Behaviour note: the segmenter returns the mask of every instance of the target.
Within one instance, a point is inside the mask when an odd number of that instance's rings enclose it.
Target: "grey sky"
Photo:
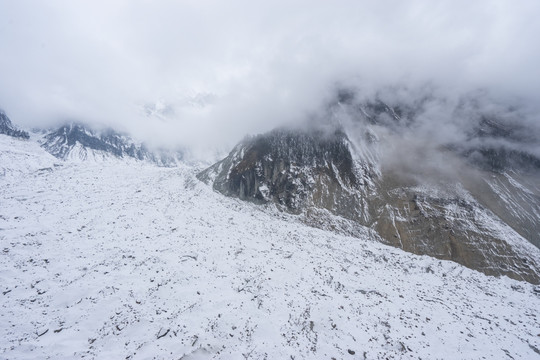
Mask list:
[[[540,2],[524,0],[429,1],[166,1],[120,0],[114,1],[0,0],[0,104],[16,123],[28,126],[43,126],[51,122],[69,119],[105,123],[167,142],[194,142],[238,139],[245,134],[267,130],[277,125],[301,119],[321,106],[335,83],[351,84],[369,93],[389,84],[406,84],[412,88],[430,82],[452,95],[484,87],[500,96],[518,96],[532,103],[540,92],[540,20]],[[145,114],[157,110],[167,110],[149,117]]]

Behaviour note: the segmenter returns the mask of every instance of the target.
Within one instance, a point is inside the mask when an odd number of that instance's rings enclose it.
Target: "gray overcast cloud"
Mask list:
[[[485,87],[499,96],[515,96],[532,103],[540,92],[540,20],[540,2],[532,0],[446,1],[174,1],[118,0],[114,1],[0,0],[0,105],[16,123],[27,126],[45,126],[54,121],[75,120],[103,123],[169,143],[214,142],[221,138],[234,141],[249,133],[264,131],[278,125],[301,119],[321,106],[336,83],[355,86],[368,93],[393,84],[403,84],[413,87],[429,83],[452,95]]]

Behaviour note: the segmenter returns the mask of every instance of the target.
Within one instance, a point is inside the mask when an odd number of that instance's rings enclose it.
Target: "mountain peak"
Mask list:
[[[24,139],[29,139],[29,135],[27,131],[19,130],[14,126],[9,118],[5,112],[1,109],[0,110],[0,134],[2,134],[17,138]]]
[[[75,122],[71,122],[51,131],[44,136],[42,147],[54,156],[64,160],[70,159],[83,160],[103,160],[109,158],[124,158],[148,161],[163,166],[176,166],[182,155],[178,152],[159,151],[155,152],[150,151],[144,143],[139,143],[133,140],[130,136],[118,132],[111,128],[106,128],[98,130],[82,123]]]
[[[367,164],[359,164],[353,160],[350,141],[342,128],[337,127],[330,131],[323,131],[319,129],[290,129],[282,128],[247,139],[235,147],[228,157],[200,174],[199,178],[204,181],[213,183],[215,189],[228,195],[260,203],[272,202],[292,213],[300,213],[313,206],[331,211],[351,219],[360,219],[368,216],[364,207],[365,190],[364,185],[370,183],[372,174]]]

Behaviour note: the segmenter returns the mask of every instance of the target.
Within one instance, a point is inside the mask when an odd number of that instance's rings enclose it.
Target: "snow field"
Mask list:
[[[153,359],[303,359],[365,359],[482,359],[532,359],[540,356],[540,290],[527,283],[504,278],[489,277],[456,264],[403,252],[368,239],[346,237],[302,225],[295,217],[222,196],[195,178],[195,167],[168,169],[145,164],[116,162],[94,163],[61,163],[27,142],[14,142],[2,136],[0,184],[0,358],[13,359]]]

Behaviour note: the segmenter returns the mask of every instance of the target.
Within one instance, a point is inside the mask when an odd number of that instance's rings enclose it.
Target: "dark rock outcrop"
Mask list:
[[[25,131],[17,129],[14,127],[11,121],[4,111],[0,110],[0,134],[2,134],[13,137],[23,139],[29,139],[29,133]]]
[[[369,191],[372,175],[368,166],[354,161],[352,157],[351,144],[345,133],[340,129],[327,133],[321,130],[306,131],[281,129],[245,140],[234,148],[228,157],[198,175],[199,179],[208,182],[212,182],[215,189],[227,195],[259,203],[272,202],[289,212],[297,214],[311,207],[325,209],[334,214],[356,221],[367,221],[369,214],[367,207],[366,195]]]

